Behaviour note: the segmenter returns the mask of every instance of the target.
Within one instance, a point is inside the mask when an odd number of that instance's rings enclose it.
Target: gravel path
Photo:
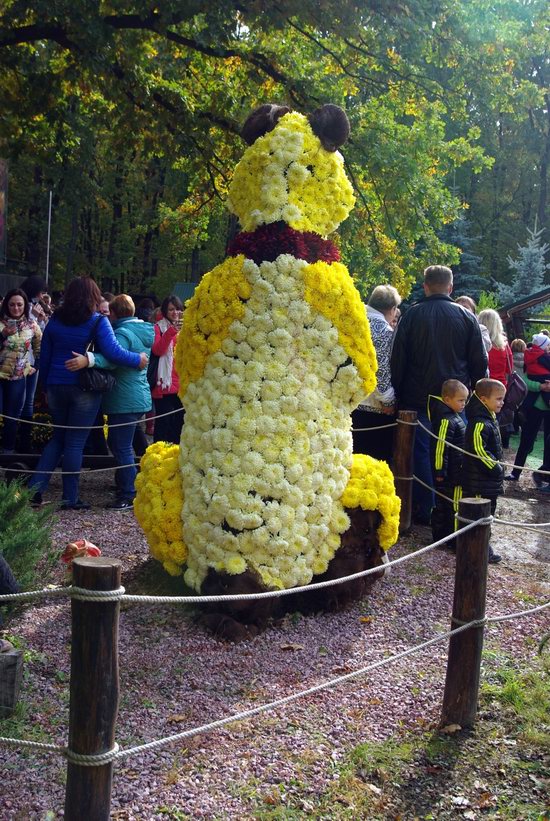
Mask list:
[[[370,596],[341,613],[305,617],[290,615],[254,640],[235,645],[216,642],[183,608],[144,605],[124,607],[120,628],[121,700],[117,739],[122,748],[154,739],[293,693],[429,639],[438,631],[448,630],[452,600],[454,559],[448,551],[437,550],[399,567],[374,587]],[[359,679],[241,723],[173,745],[161,751],[125,759],[115,766],[112,817],[123,819],[165,819],[172,810],[192,819],[251,818],[251,807],[281,784],[288,795],[315,796],[337,775],[336,768],[353,746],[367,740],[383,740],[406,729],[428,728],[437,725],[445,676],[446,646],[444,642],[411,657],[376,670]],[[28,650],[20,720],[16,724],[0,721],[0,733],[66,743],[70,629],[68,602],[23,607],[4,633],[18,637]],[[53,540],[60,553],[69,540],[84,536],[100,546],[104,555],[122,559],[123,575],[145,563],[148,555],[146,542],[132,514],[104,511],[101,507],[108,499],[106,474],[84,475],[81,496],[97,505],[90,512],[57,514]],[[62,816],[65,765],[60,759],[0,748],[3,799],[0,808],[0,821]],[[513,546],[501,565],[489,568],[488,615],[523,609],[548,599],[548,537],[511,529],[492,541]],[[485,647],[523,659],[533,654],[533,641],[550,628],[547,610],[538,616],[489,627]],[[500,516],[516,520],[526,511],[525,494],[516,486],[499,505]],[[428,529],[416,528],[390,552],[393,559],[429,542]],[[539,521],[550,521],[550,503],[539,500],[533,510]],[[66,574],[60,563],[49,570],[44,582],[60,583]],[[535,540],[540,541],[541,549],[521,551]],[[60,496],[54,481],[50,498]]]

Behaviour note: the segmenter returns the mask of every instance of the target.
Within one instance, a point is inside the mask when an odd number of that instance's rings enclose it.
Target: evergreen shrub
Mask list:
[[[0,480],[0,521],[2,525],[0,529],[0,551],[10,566],[21,588],[30,590],[37,582],[42,583],[37,577],[37,566],[44,566],[43,562],[46,557],[46,564],[52,560],[50,531],[52,512],[50,506],[35,511],[30,505],[31,493],[18,481],[7,483]]]

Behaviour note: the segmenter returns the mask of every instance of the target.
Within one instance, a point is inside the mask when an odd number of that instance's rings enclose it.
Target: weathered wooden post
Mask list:
[[[416,411],[400,410],[398,414],[398,424],[395,432],[392,469],[395,476],[395,486],[397,495],[401,501],[400,524],[400,533],[407,533],[411,526],[413,469],[413,456],[417,416]]]
[[[114,747],[119,694],[118,641],[119,601],[83,601],[72,599],[72,627],[69,738],[69,750],[84,756],[105,753]],[[95,766],[85,766],[69,761],[67,770],[65,821],[81,821],[84,816],[89,821],[109,821],[113,762]],[[114,559],[83,557],[73,561],[73,582],[75,586],[92,590],[110,591],[120,588],[121,572],[121,561]]]
[[[4,718],[11,715],[17,705],[23,673],[23,651],[15,649],[9,641],[0,639],[0,718]]]
[[[442,709],[441,726],[456,724],[462,727],[470,727],[475,723],[479,686],[481,658],[484,634],[484,624],[470,628],[450,638],[444,695]],[[490,525],[482,524],[457,537],[454,598],[451,624],[453,630],[463,624],[484,618],[485,614],[488,559],[488,547],[490,535]],[[490,500],[467,498],[459,503],[459,519],[476,520],[490,516]],[[463,527],[465,523],[460,521],[458,526]]]

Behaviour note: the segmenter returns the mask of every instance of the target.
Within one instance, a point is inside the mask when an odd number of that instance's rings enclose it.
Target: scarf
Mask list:
[[[160,385],[162,390],[166,390],[170,388],[172,383],[173,355],[174,347],[171,342],[165,354],[159,357],[157,376],[157,385]],[[171,323],[165,318],[163,318],[156,323],[163,335],[166,332]]]

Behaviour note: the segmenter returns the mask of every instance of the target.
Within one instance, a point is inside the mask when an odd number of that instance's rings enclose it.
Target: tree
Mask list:
[[[166,0],[160,6],[148,0],[110,5],[78,0],[38,0],[30,6],[21,0],[4,0],[0,29],[0,153],[9,157],[17,191],[11,193],[10,248],[18,259],[40,264],[47,189],[55,190],[52,266],[57,279],[76,270],[99,272],[142,291],[152,280],[164,281],[196,265],[197,255],[207,265],[219,248],[220,213],[232,170],[242,150],[238,127],[252,107],[267,100],[284,101],[305,112],[328,100],[344,106],[352,122],[352,140],[343,151],[357,194],[356,209],[341,231],[342,252],[364,293],[380,281],[394,282],[405,295],[423,267],[432,262],[459,263],[458,250],[441,236],[441,227],[457,220],[464,200],[473,202],[472,221],[481,238],[472,251],[490,259],[492,274],[518,237],[504,238],[503,226],[518,224],[508,207],[513,178],[494,145],[494,122],[499,118],[526,127],[528,106],[535,126],[528,141],[519,127],[514,132],[514,144],[530,145],[519,165],[525,201],[545,136],[543,72],[545,4],[540,0],[527,3],[447,0],[430,5],[421,0],[368,0],[362,4],[317,0],[282,0],[278,4]],[[488,196],[492,162],[487,150],[498,160],[494,201]],[[542,63],[537,76],[528,70],[532,56]],[[448,186],[457,178],[460,197]],[[546,173],[540,160],[540,185]]]
[[[488,278],[482,275],[482,257],[473,250],[474,244],[478,238],[472,238],[470,221],[463,213],[452,223],[444,228],[441,234],[443,240],[458,249],[460,255],[458,263],[452,266],[454,283],[453,290],[456,295],[469,295],[477,302],[479,298],[480,293],[488,287]]]
[[[544,286],[545,271],[550,270],[550,263],[545,263],[545,255],[550,249],[550,245],[541,243],[544,229],[537,230],[537,219],[533,229],[527,229],[528,237],[526,244],[522,246],[518,245],[518,258],[508,257],[508,264],[515,274],[511,285],[499,284],[498,288],[499,296],[503,303],[513,302],[541,290]]]

